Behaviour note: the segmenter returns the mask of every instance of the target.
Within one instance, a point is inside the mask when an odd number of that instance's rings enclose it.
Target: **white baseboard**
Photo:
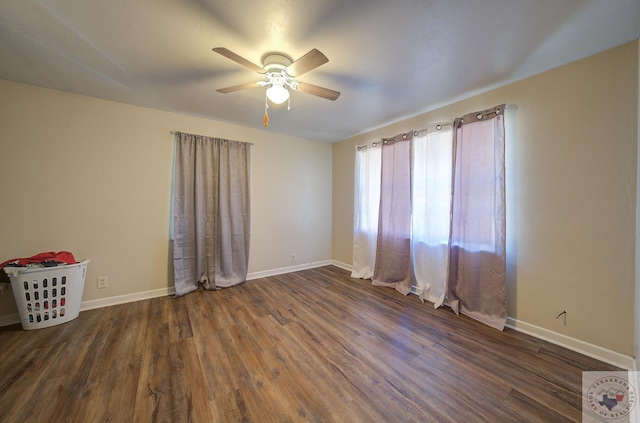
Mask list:
[[[325,266],[333,264],[332,260],[322,260],[324,261],[313,262],[287,267],[280,268],[263,271],[256,272],[252,272],[247,275],[247,280],[251,280],[256,279],[299,271],[304,270]]]
[[[81,303],[80,311],[88,310],[116,305],[164,296],[175,295],[175,287],[168,287],[159,289],[124,295],[104,298],[95,300],[85,301]],[[332,263],[329,259],[324,261],[307,263],[289,267],[269,270],[260,272],[254,272],[247,275],[247,280],[257,279],[264,277],[288,273],[329,265]]]
[[[352,265],[348,264],[335,260],[331,260],[329,264],[330,264],[348,271],[352,271]]]
[[[549,342],[616,366],[627,369],[636,370],[636,360],[632,357],[577,339],[512,318],[508,317],[506,326],[512,329]],[[84,311],[164,296],[173,295],[175,291],[174,287],[168,287],[148,291],[104,298],[95,300],[83,301],[79,311]],[[326,260],[315,262],[251,273],[247,274],[247,280],[251,280],[325,266],[332,265],[349,271],[353,270],[351,265],[335,260]],[[19,314],[14,314],[0,316],[0,327],[20,323]],[[416,294],[414,286],[411,293]],[[431,302],[431,299],[426,299]]]
[[[509,317],[508,316],[506,326],[510,328],[568,349],[599,360],[625,369],[636,370],[636,364],[634,358],[599,346],[540,327]]]
[[[510,317],[508,317],[506,326],[512,329],[529,335],[539,339],[545,340],[554,344],[599,360],[625,369],[638,370],[636,360],[632,357],[618,353],[614,351],[548,330]],[[349,271],[352,271],[352,265],[333,260],[331,264]],[[417,295],[417,286],[412,286],[411,294]],[[434,298],[428,297],[425,300],[433,304]]]
[[[83,311],[100,308],[133,302],[159,297],[172,295],[176,292],[174,287],[166,287],[168,288],[163,288],[135,293],[109,297],[93,300],[83,301],[80,307],[80,311]]]
[[[176,292],[174,287],[168,287],[159,289],[135,293],[109,297],[93,300],[83,301],[80,306],[80,312],[84,311],[106,307],[159,297],[172,295]],[[18,313],[0,316],[0,327],[21,323],[21,321]]]
[[[175,291],[175,287],[167,287],[158,289],[92,300],[82,301],[80,308],[80,312],[84,311],[106,307],[138,301],[160,297],[174,295]],[[333,264],[331,260],[324,261],[307,263],[289,267],[269,270],[268,271],[254,272],[247,275],[247,280],[255,279],[289,273]],[[0,316],[0,327],[12,325],[21,323],[18,312],[13,314],[5,315]]]

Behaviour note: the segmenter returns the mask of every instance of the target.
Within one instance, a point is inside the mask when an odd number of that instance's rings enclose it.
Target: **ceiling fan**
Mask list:
[[[328,62],[328,58],[317,49],[313,49],[295,61],[285,54],[274,52],[265,54],[262,58],[262,67],[223,47],[217,47],[212,50],[266,77],[262,80],[216,89],[221,93],[228,93],[244,89],[259,87],[266,87],[264,126],[268,126],[268,116],[267,112],[268,106],[267,99],[276,104],[281,104],[290,99],[290,89],[334,101],[340,96],[340,92],[299,81],[295,78]]]

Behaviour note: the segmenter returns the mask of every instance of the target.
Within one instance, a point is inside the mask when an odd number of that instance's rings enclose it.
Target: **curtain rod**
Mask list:
[[[232,140],[230,141],[241,143],[249,144],[250,146],[254,146],[254,143],[249,142],[237,141]],[[174,135],[178,133],[183,133],[185,132],[171,130],[170,133],[170,134]],[[209,138],[217,138],[215,137],[206,136],[204,135],[191,134],[189,135],[194,135],[201,136]]]
[[[452,126],[453,122],[445,122],[439,123],[434,126],[430,124],[430,127],[434,127],[438,131],[442,129],[447,126]],[[372,142],[371,146],[376,147],[379,143],[386,144],[387,140],[391,140],[394,138],[383,138],[379,141]],[[422,129],[413,131],[413,135],[416,136],[420,133],[425,132],[429,129],[427,127]],[[357,150],[361,150],[362,149],[367,148],[367,144],[356,146]]]
[[[500,114],[504,114],[505,110],[509,109],[514,106],[508,104],[502,109],[498,106],[496,109],[488,112],[480,112],[476,114],[476,119],[481,120],[486,116],[493,114],[499,115]],[[426,132],[430,127],[434,127],[437,131],[441,130],[445,127],[449,126],[453,126],[453,121],[449,121],[436,124],[432,124],[425,128],[413,131],[413,135],[416,136],[420,133]],[[382,140],[374,142],[371,144],[374,148],[379,143],[383,143],[387,140],[394,139],[392,138],[382,138]],[[356,149],[359,150],[367,148],[367,144],[356,146]]]
[[[434,126],[437,131],[442,130],[444,127],[449,126],[450,126],[454,123],[452,122],[442,122],[444,123],[439,123]],[[424,129],[414,130],[414,136],[418,135],[420,133],[425,132],[429,129],[427,128],[422,128]]]
[[[484,117],[495,113],[497,115],[505,112],[499,108],[496,109],[496,110],[484,113],[479,113],[475,116],[477,120],[482,120]],[[435,127],[436,130],[441,130],[444,126],[448,126],[453,124],[453,122],[446,122],[444,123],[436,124]],[[425,129],[415,130],[414,132],[414,136],[418,135],[420,133],[425,132],[429,129],[427,128],[423,128]],[[505,108],[505,109],[509,107],[508,104]]]

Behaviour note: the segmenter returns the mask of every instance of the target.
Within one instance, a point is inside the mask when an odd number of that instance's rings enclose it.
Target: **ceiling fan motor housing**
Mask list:
[[[278,73],[282,71],[294,61],[291,58],[281,53],[268,53],[263,56],[262,61],[263,67],[267,73],[268,72]]]

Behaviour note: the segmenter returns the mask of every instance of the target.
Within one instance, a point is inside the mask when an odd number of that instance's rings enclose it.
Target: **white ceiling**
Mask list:
[[[261,79],[258,74],[210,50],[214,47],[225,47],[259,65],[264,52],[283,52],[296,59],[315,47],[329,57],[329,62],[301,76],[299,80],[342,92],[336,102],[297,92],[292,93],[291,110],[270,108],[270,124],[266,130],[322,141],[334,142],[540,72],[639,38],[640,34],[640,0],[300,0],[6,0],[0,3],[0,79],[8,80],[142,106],[261,128],[264,104],[264,87],[222,94],[215,89]]]

